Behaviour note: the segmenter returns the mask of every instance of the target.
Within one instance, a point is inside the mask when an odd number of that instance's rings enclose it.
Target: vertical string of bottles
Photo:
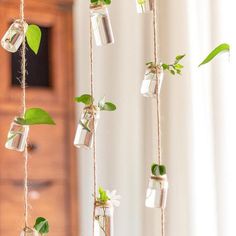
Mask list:
[[[167,197],[168,187],[168,182],[166,172],[166,167],[162,164],[161,141],[161,129],[160,106],[160,95],[162,83],[164,77],[163,66],[158,59],[158,38],[157,31],[158,27],[157,22],[157,4],[156,0],[136,0],[137,12],[140,13],[147,13],[152,12],[153,16],[153,61],[146,63],[146,71],[142,83],[140,93],[145,97],[156,99],[157,136],[157,162],[153,163],[151,167],[151,175],[149,180],[149,184],[147,190],[145,203],[146,207],[151,208],[160,208],[161,212],[161,235],[165,236],[165,210]]]
[[[75,98],[75,101],[79,103],[83,103],[85,106],[78,124],[74,141],[74,145],[78,148],[92,149],[93,157],[93,233],[94,236],[113,236],[114,232],[113,221],[114,206],[119,206],[119,196],[116,195],[116,191],[109,192],[101,187],[99,187],[97,194],[97,164],[96,141],[96,131],[101,111],[113,111],[117,108],[113,103],[106,101],[105,97],[101,98],[96,104],[94,97],[95,84],[94,77],[94,73],[93,40],[93,34],[96,45],[99,47],[114,43],[114,38],[107,6],[112,1],[102,0],[91,0],[90,9],[89,38],[89,47],[90,69],[90,94],[84,94]]]

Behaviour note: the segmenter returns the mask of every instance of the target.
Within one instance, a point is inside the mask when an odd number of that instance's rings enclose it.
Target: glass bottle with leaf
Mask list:
[[[168,189],[168,182],[166,172],[166,167],[163,165],[159,165],[155,163],[151,166],[151,170],[152,174],[149,180],[149,183],[148,188],[146,194],[146,199],[145,203],[146,207],[151,208],[160,208],[164,209],[166,206],[167,197]]]
[[[40,236],[38,235],[45,236],[48,232],[49,234],[49,225],[48,220],[42,217],[38,217],[35,222],[34,228],[32,228],[28,227],[28,226],[23,229],[20,235],[21,236]]]
[[[97,46],[103,46],[114,43],[114,39],[112,27],[107,6],[111,4],[111,0],[90,0],[91,2],[90,8],[91,20],[94,35],[95,41]]]
[[[144,80],[142,81],[141,90],[141,94],[146,97],[156,97],[158,92],[160,93],[163,80],[164,76],[164,71],[167,71],[173,75],[181,75],[182,69],[185,67],[179,62],[186,56],[184,55],[177,55],[174,62],[175,63],[169,64],[162,63],[158,64],[153,63],[155,62],[150,62],[146,63],[146,71],[144,76]]]
[[[29,25],[24,21],[18,19],[18,20],[14,21],[5,34],[2,39],[1,42],[2,47],[6,50],[12,53],[15,53],[20,47],[24,39],[26,36],[26,40],[31,50],[36,54],[37,54],[40,46],[41,38],[41,32],[40,28],[36,25],[33,24]]]
[[[153,11],[153,8],[154,0],[136,0],[136,4],[137,12],[140,13],[145,13]]]
[[[99,100],[99,101],[95,106],[94,101],[94,97],[93,99],[91,95],[88,94],[84,94],[79,97],[76,97],[75,100],[76,102],[84,104],[85,106],[78,124],[76,133],[74,141],[74,145],[79,148],[87,148],[89,149],[93,147],[93,139],[94,131],[98,125],[98,121],[100,117],[100,112],[103,111],[112,111],[116,110],[116,106],[112,103],[105,100],[105,97]]]
[[[49,125],[55,125],[55,123],[52,118],[47,112],[40,108],[31,108],[27,109],[22,117],[15,117],[15,118],[11,124],[7,139],[5,146],[7,149],[14,150],[19,152],[23,152],[25,149],[27,141],[29,130],[29,126],[34,125],[48,124]]]
[[[105,191],[101,186],[99,189],[99,195],[96,200],[95,209],[94,233],[94,236],[113,236],[114,232],[113,219],[114,211],[114,207],[118,207],[120,205],[120,201],[119,201],[121,197],[118,195],[116,195],[116,191],[115,190],[111,192],[109,191]]]

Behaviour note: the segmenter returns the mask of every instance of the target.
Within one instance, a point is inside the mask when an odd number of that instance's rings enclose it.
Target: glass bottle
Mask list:
[[[92,27],[96,44],[98,46],[103,46],[109,44],[113,44],[114,42],[114,38],[111,24],[108,10],[106,6],[101,4],[92,4],[90,8],[91,14],[91,19]]]
[[[39,236],[38,232],[34,229],[27,227],[25,227],[22,231],[20,235],[21,236]]]
[[[140,91],[143,96],[148,97],[156,97],[157,95],[157,89],[158,87],[158,92],[160,93],[164,75],[162,66],[158,65],[159,66],[152,66],[147,68],[144,76],[144,80],[142,82],[141,89]]]
[[[105,204],[96,203],[95,213],[94,230],[94,236],[113,236],[113,216],[114,210],[113,206],[109,203]]]
[[[161,176],[151,176],[149,181],[149,185],[146,194],[146,199],[145,203],[146,207],[153,208],[160,208],[164,209],[166,206],[167,197],[168,189],[168,183],[167,176],[165,175]]]
[[[136,0],[136,4],[137,12],[140,13],[145,13],[149,12],[153,10],[153,0]]]
[[[17,123],[17,118],[18,120],[17,116],[11,124],[10,129],[8,133],[7,140],[5,144],[5,147],[8,149],[17,151],[22,152],[25,150],[26,143],[28,135],[29,130],[29,126],[27,125],[22,125]]]
[[[93,119],[93,114],[92,107],[85,107],[82,114],[81,118],[77,127],[77,129],[74,141],[74,145],[79,148],[87,148],[89,149],[93,147],[93,139],[94,129],[98,128],[97,127],[98,121],[100,117],[100,112],[98,108],[94,106],[94,117]]]
[[[22,43],[28,28],[28,24],[25,21],[17,20],[13,23],[12,23],[10,27],[3,37],[1,41],[1,44],[4,49],[10,52],[14,53],[18,50]]]

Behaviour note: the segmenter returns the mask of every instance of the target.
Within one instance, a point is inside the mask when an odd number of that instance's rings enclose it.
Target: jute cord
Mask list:
[[[26,109],[26,46],[25,35],[24,35],[22,44],[21,53],[21,76],[22,96],[22,116],[24,116]],[[25,227],[28,227],[28,210],[29,206],[28,199],[28,156],[27,141],[26,143],[24,153],[24,223]],[[20,18],[23,25],[24,23],[24,0],[20,0]]]
[[[95,118],[95,114],[94,107],[92,104],[92,108],[93,126],[93,194],[94,198],[93,211],[93,236],[95,232],[94,231],[95,216],[96,204],[96,200],[97,182],[97,178],[96,159],[96,135]],[[90,44],[89,48],[90,60],[90,89],[92,100],[94,97],[94,88],[93,69],[93,47],[92,28],[92,23],[90,19],[89,30],[89,38]]]
[[[160,102],[160,91],[159,87],[161,86],[160,82],[161,82],[158,77],[158,69],[156,73],[157,87],[157,94],[156,98],[157,106],[156,112],[157,110],[157,156],[158,164],[160,165],[162,164],[161,141],[161,129]],[[158,63],[159,63],[158,58],[158,51],[159,47],[158,40],[157,36],[158,32],[157,5],[157,0],[153,0],[153,32],[154,52],[154,60],[155,66],[159,66]],[[164,236],[165,236],[165,210],[163,209],[161,209],[161,235]]]

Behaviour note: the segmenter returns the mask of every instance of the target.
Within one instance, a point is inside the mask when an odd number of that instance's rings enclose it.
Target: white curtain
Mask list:
[[[234,168],[235,160],[235,107],[234,103],[236,96],[234,90],[236,83],[231,65],[235,65],[234,48],[236,36],[233,23],[236,19],[234,11],[235,5],[232,0],[167,0],[158,2],[160,25],[159,31],[161,58],[162,62],[171,62],[177,54],[187,53],[184,71],[182,78],[174,78],[166,74],[161,93],[162,109],[161,119],[162,123],[162,150],[164,162],[167,166],[170,185],[167,213],[167,235],[184,236],[235,236],[233,217],[234,219],[236,193],[234,183],[236,176]],[[105,96],[116,103],[118,108],[116,112],[102,114],[97,134],[98,174],[98,184],[108,189],[116,189],[122,196],[121,206],[115,210],[115,236],[153,236],[160,235],[159,221],[160,223],[159,209],[151,210],[144,207],[145,192],[150,172],[150,166],[156,157],[156,131],[155,102],[142,97],[139,92],[146,61],[152,60],[152,14],[138,15],[135,8],[135,1],[115,0],[109,8],[116,44],[102,48],[95,48],[95,98]],[[88,1],[76,1],[75,6],[75,34],[77,95],[89,92],[88,28],[89,21]],[[80,236],[92,236],[92,152],[80,150],[78,154],[79,186]],[[230,62],[227,55],[220,56],[211,64],[198,69],[198,65],[208,52],[221,42],[229,42],[232,48]],[[79,106],[78,117],[81,110]]]

